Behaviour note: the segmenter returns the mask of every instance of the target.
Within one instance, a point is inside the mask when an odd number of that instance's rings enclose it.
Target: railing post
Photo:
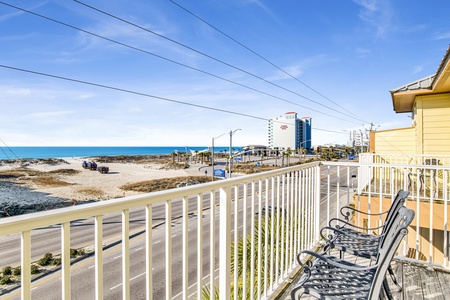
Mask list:
[[[130,251],[129,244],[130,246],[129,235],[129,209],[124,209],[122,212],[122,300],[130,300]]]
[[[172,299],[172,202],[170,199],[165,201],[165,218],[166,222],[165,231],[166,240],[165,249],[165,272],[166,288],[165,286],[166,299]]]
[[[198,209],[197,228],[197,266],[201,266],[203,261],[203,194],[197,194]],[[198,267],[197,270],[197,295],[201,295],[202,294],[203,282],[203,271],[201,267]],[[211,212],[213,212],[213,208],[211,208]]]
[[[220,243],[219,276],[219,285],[220,299],[230,299],[230,283],[231,273],[230,269],[231,257],[231,187],[220,188],[220,235],[219,239]]]
[[[21,264],[22,268],[21,283],[21,299],[26,300],[31,298],[31,231],[27,230],[22,232],[21,237]]]
[[[314,186],[315,188],[314,196],[315,206],[315,212],[314,210],[315,216],[315,221],[316,219],[315,226],[315,230],[314,234],[315,236],[314,240],[317,241],[321,238],[319,234],[320,230],[320,214],[321,206],[320,208],[321,198],[321,177],[320,166],[316,166],[315,168],[314,166],[315,178]]]
[[[62,281],[61,279],[62,287],[62,299],[70,300],[71,296],[70,275],[70,222],[66,222],[61,224],[61,250],[62,254],[61,258],[61,271]]]
[[[183,229],[182,227],[183,232],[182,241],[182,253],[183,251],[182,260],[182,287],[183,299],[187,299],[188,295],[188,278],[189,272],[188,268],[189,246],[188,237],[189,224],[188,205],[189,200],[188,196],[184,196],[182,202],[183,200],[183,210],[182,217],[183,215],[182,223]],[[198,230],[202,230],[199,227]]]
[[[95,216],[95,270],[95,299],[99,300],[103,300],[103,219],[102,215],[97,215],[99,216]]]
[[[146,249],[146,258],[145,262],[146,266],[146,300],[153,300],[153,276],[152,272],[153,246],[153,223],[152,219],[153,213],[153,208],[152,204],[148,204],[145,209],[146,231],[145,247]]]

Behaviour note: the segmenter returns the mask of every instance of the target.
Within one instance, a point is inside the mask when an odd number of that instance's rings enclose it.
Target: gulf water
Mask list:
[[[71,158],[80,157],[103,156],[134,155],[145,155],[168,154],[175,152],[185,152],[190,153],[190,150],[197,151],[202,151],[208,149],[208,146],[195,146],[191,147],[183,146],[172,146],[134,147],[128,147],[124,146],[116,147],[83,147],[79,146],[73,147],[69,146],[37,147],[8,147],[4,146],[0,148],[0,160],[23,158]],[[225,150],[229,151],[229,147],[215,147],[213,152],[217,153]],[[240,147],[233,147],[236,151]]]

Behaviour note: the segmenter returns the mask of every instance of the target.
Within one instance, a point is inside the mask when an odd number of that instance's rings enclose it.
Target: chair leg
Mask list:
[[[420,183],[419,191],[422,191],[423,186],[425,185],[424,176],[422,173],[420,176],[419,174],[419,185]]]
[[[383,289],[387,298],[387,299],[392,300],[393,300],[393,297],[390,291],[386,278],[383,281]]]
[[[401,292],[402,288],[398,282],[395,275],[393,270],[391,266],[392,265],[389,265],[388,270],[390,276],[393,282],[400,290]]]
[[[411,175],[409,172],[407,176],[408,178],[408,189],[409,191],[412,183],[411,179]]]

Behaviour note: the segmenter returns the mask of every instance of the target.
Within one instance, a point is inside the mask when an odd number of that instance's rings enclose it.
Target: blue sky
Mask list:
[[[168,0],[136,1],[82,1],[87,4],[141,27],[133,26],[74,1],[32,1],[17,0],[0,2],[0,65],[111,87],[107,88],[0,67],[0,137],[8,146],[51,146],[55,145],[108,146],[170,146],[175,145],[200,146],[211,145],[211,139],[231,130],[241,128],[233,137],[234,145],[267,144],[267,119],[292,111],[313,118],[313,145],[328,143],[344,143],[347,138],[346,130],[368,129],[371,122],[380,130],[411,126],[408,114],[394,114],[389,90],[435,73],[450,43],[450,1],[438,0],[429,2],[405,0],[302,0],[232,0],[174,1],[247,47],[243,47]],[[97,35],[92,35],[7,6],[5,2]],[[229,141],[226,135],[216,140],[216,145],[227,145]],[[149,30],[177,42],[172,42],[147,31]],[[295,80],[273,65],[293,76]]]

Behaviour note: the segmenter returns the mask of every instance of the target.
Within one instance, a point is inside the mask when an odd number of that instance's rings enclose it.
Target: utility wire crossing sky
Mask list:
[[[28,1],[0,2],[0,76],[0,97],[1,111],[0,138],[10,146],[79,145],[115,146],[208,145],[212,137],[237,128],[243,129],[232,138],[235,145],[267,144],[269,119],[294,110],[301,116],[313,117],[313,145],[328,143],[345,143],[349,130],[367,130],[371,124],[380,125],[379,130],[412,126],[407,115],[393,113],[389,90],[434,73],[450,40],[450,25],[444,16],[450,4],[442,0],[427,6],[403,1],[286,1],[282,4],[275,1],[194,1],[186,3],[171,0],[137,1],[130,3],[123,1],[84,1],[46,1],[32,5]],[[226,145],[226,138],[215,143]]]

